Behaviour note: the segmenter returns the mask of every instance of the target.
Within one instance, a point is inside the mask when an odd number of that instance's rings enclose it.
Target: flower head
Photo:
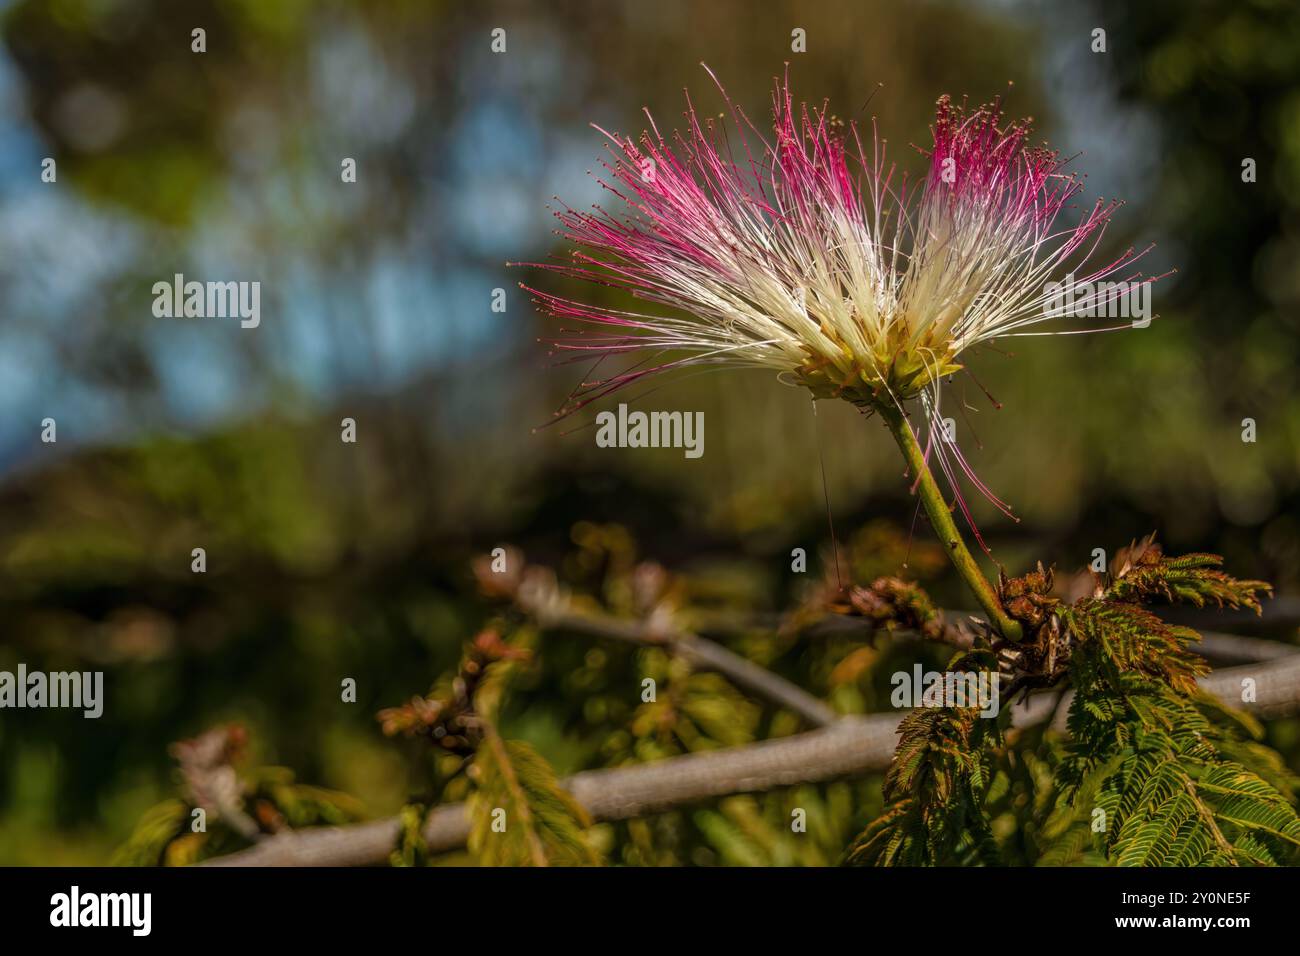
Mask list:
[[[1057,225],[1063,211],[1082,185],[1053,150],[1028,144],[1028,123],[1004,123],[999,103],[972,108],[939,99],[927,176],[913,184],[888,164],[877,139],[868,153],[854,124],[846,127],[822,109],[795,108],[787,80],[777,82],[773,103],[774,133],[770,143],[729,99],[730,121],[700,120],[688,97],[687,130],[667,140],[655,124],[637,140],[606,133],[612,143],[602,185],[628,208],[618,216],[597,205],[589,212],[557,210],[562,235],[575,245],[571,262],[542,264],[560,274],[630,291],[654,311],[580,302],[531,288],[538,303],[555,317],[578,324],[551,340],[556,349],[585,357],[645,354],[635,367],[584,383],[565,412],[653,373],[694,364],[770,367],[810,389],[816,397],[839,396],[861,405],[904,402],[961,368],[959,356],[972,345],[1009,335],[1050,318],[1048,281],[1072,268],[1055,296],[1110,276],[1134,258],[1133,251],[1088,272],[1086,265],[1116,204],[1098,201],[1068,225]]]
[[[869,411],[920,397],[925,421],[925,459],[933,452],[973,530],[974,523],[958,488],[958,470],[1007,515],[1011,511],[976,477],[940,420],[941,382],[962,367],[961,354],[978,344],[1009,336],[1098,330],[1094,328],[1025,331],[1062,315],[1061,300],[1086,306],[1078,311],[1090,317],[1155,279],[1135,272],[1116,282],[1104,282],[1143,254],[1129,250],[1112,261],[1090,263],[1117,203],[1098,200],[1073,216],[1063,215],[1083,186],[1056,151],[1029,143],[1029,122],[1005,122],[1000,102],[974,107],[939,98],[925,177],[910,180],[889,162],[877,135],[867,150],[856,126],[793,102],[787,78],[775,83],[772,138],[766,139],[718,85],[730,114],[701,121],[687,95],[686,130],[665,138],[647,111],[651,128],[636,139],[608,134],[610,158],[600,184],[627,208],[616,215],[597,203],[590,212],[558,209],[559,234],[574,244],[570,261],[538,264],[561,275],[629,292],[646,306],[630,310],[608,302],[585,302],[530,288],[538,304],[569,326],[549,341],[576,359],[628,356],[639,360],[628,369],[604,372],[579,385],[558,417],[651,374],[698,365],[763,366],[810,390],[815,398],[842,397]]]

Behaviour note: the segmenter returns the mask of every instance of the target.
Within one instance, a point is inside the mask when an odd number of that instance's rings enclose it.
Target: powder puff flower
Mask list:
[[[794,106],[787,78],[776,83],[770,142],[725,95],[730,118],[701,120],[687,96],[686,129],[666,140],[647,111],[651,128],[635,140],[604,132],[612,144],[601,185],[621,201],[624,211],[560,209],[558,233],[574,245],[571,261],[535,264],[568,277],[628,291],[643,306],[627,310],[606,293],[597,304],[526,287],[539,305],[565,325],[550,343],[575,358],[631,357],[640,361],[583,382],[560,415],[653,374],[700,365],[764,367],[810,389],[814,397],[841,397],[870,410],[921,397],[930,444],[937,439],[941,467],[956,486],[948,456],[991,498],[937,424],[941,380],[962,368],[961,355],[976,344],[1025,333],[1060,314],[1059,301],[1099,303],[1096,290],[1137,257],[1131,249],[1115,260],[1089,265],[1117,203],[1096,202],[1066,224],[1064,212],[1083,185],[1054,150],[1030,144],[1028,122],[1005,123],[999,102],[974,108],[939,98],[925,178],[911,181],[886,162],[878,137],[867,150],[854,123],[845,126],[822,110]],[[1112,298],[1153,279],[1137,272],[1104,294]]]

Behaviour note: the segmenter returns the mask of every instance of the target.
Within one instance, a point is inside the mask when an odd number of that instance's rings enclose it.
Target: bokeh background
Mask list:
[[[1003,407],[996,412],[968,378],[956,386],[974,409],[957,426],[972,463],[1023,520],[976,508],[992,553],[1011,570],[1037,558],[1071,570],[1154,529],[1171,548],[1221,551],[1235,573],[1276,581],[1279,596],[1262,622],[1228,620],[1217,627],[1290,636],[1300,589],[1300,279],[1300,8],[1286,0],[1122,3],[920,2],[309,2],[305,0],[28,0],[0,4],[0,668],[105,669],[108,703],[98,722],[58,711],[0,712],[0,863],[100,863],[175,782],[167,744],[227,719],[248,724],[260,756],[390,814],[416,787],[408,753],[379,736],[373,712],[427,689],[484,619],[468,568],[474,554],[511,542],[539,561],[558,561],[591,522],[628,529],[642,553],[775,613],[792,600],[791,547],[825,555],[827,504],[843,536],[885,515],[907,533],[913,512],[888,436],[850,408],[822,403],[815,423],[808,397],[759,372],[697,376],[661,387],[645,407],[705,411],[706,453],[598,450],[581,420],[539,431],[582,373],[551,365],[537,339],[546,328],[516,284],[558,281],[504,264],[558,252],[547,201],[594,202],[602,138],[588,123],[635,134],[648,107],[664,127],[679,119],[686,85],[704,112],[722,109],[702,60],[755,119],[767,116],[772,80],[788,60],[795,94],[880,127],[899,163],[916,168],[936,97],[945,92],[981,100],[999,94],[1088,175],[1086,195],[1126,199],[1106,239],[1112,250],[1155,242],[1149,271],[1179,270],[1156,285],[1150,328],[1102,336],[1015,340],[1014,357],[980,353],[971,366]],[[153,317],[151,285],[180,271],[189,278],[262,282],[262,325]],[[564,773],[593,757],[566,699],[538,699],[516,721]],[[1299,768],[1295,728],[1276,725],[1273,740]],[[964,607],[957,583],[940,577],[933,592]],[[339,702],[341,678],[358,680],[358,704]],[[208,573],[190,573],[190,550],[207,549]],[[341,418],[357,420],[358,443],[339,441]],[[41,443],[42,419],[56,419],[58,443]],[[40,181],[42,158],[57,160],[57,183]],[[342,158],[356,159],[357,183],[341,183]],[[207,53],[190,52],[193,28],[207,30]],[[807,53],[791,53],[793,28],[806,30]],[[506,29],[506,53],[490,50],[495,27]],[[1241,441],[1245,417],[1257,422],[1258,441]],[[1242,182],[1243,159],[1256,160],[1257,182]],[[1092,52],[1093,29],[1106,30],[1106,53]],[[506,289],[506,311],[491,311],[495,288]]]

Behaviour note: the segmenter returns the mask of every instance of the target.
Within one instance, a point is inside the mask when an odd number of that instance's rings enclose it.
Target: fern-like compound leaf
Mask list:
[[[595,865],[601,862],[585,837],[591,822],[585,810],[559,784],[552,768],[533,748],[524,742],[503,740],[490,730],[476,753],[470,775],[476,787],[466,807],[471,823],[467,847],[481,865],[493,866]]]

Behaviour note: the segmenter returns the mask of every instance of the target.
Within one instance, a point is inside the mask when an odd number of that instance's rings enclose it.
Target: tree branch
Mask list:
[[[824,702],[793,683],[711,641],[676,627],[671,616],[647,594],[644,602],[650,609],[641,620],[617,617],[574,600],[558,582],[551,568],[526,564],[520,551],[507,549],[504,573],[495,572],[491,559],[481,558],[475,562],[475,573],[483,593],[489,597],[506,599],[543,629],[564,631],[644,646],[661,646],[699,668],[720,673],[741,689],[802,716],[811,726],[824,727],[836,721],[840,716]],[[657,565],[645,564],[651,582],[664,575]]]
[[[880,714],[863,717],[842,717],[830,726],[798,735],[725,750],[688,755],[630,767],[582,772],[564,780],[564,785],[597,821],[624,819],[734,793],[759,792],[783,786],[826,781],[885,769],[897,743],[896,728],[903,714]],[[398,837],[398,820],[391,818],[347,827],[307,829],[275,835],[244,851],[207,861],[204,866],[326,866],[379,864],[386,861]],[[1202,686],[1216,696],[1268,719],[1300,710],[1300,653],[1268,661],[1225,669],[1201,679]],[[463,803],[434,808],[422,831],[430,853],[446,852],[463,846],[469,829]],[[1025,705],[1016,705],[1013,726],[1031,726],[1050,718],[1061,695],[1047,692],[1030,698]],[[1243,679],[1255,680],[1256,701],[1240,704]]]
[[[699,668],[716,672],[726,677],[740,689],[799,714],[814,727],[824,727],[836,722],[840,716],[821,700],[793,683],[716,643],[688,632],[660,627],[652,621],[645,622],[623,619],[600,613],[561,611],[538,615],[538,624],[546,629],[565,631],[641,645],[660,645]]]

